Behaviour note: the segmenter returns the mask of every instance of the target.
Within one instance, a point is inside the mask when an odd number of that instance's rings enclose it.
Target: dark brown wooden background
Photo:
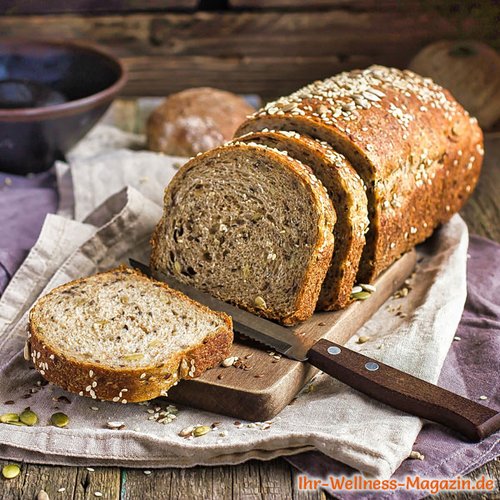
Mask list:
[[[453,39],[476,38],[499,48],[500,2],[480,0],[474,1],[425,0],[244,0],[52,0],[35,2],[31,0],[0,0],[0,37],[61,38],[77,39],[102,44],[122,59],[129,71],[129,82],[125,90],[126,95],[163,95],[191,86],[208,85],[243,93],[258,93],[265,99],[288,93],[308,82],[334,74],[342,70],[363,67],[373,63],[405,67],[420,48],[437,39]]]

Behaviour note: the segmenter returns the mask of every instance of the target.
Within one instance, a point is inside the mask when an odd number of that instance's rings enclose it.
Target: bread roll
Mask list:
[[[157,108],[151,114],[147,123],[147,136],[148,146],[150,150],[176,156],[186,156],[190,157],[218,146],[231,139],[237,128],[254,109],[242,98],[232,93],[207,87],[189,89],[171,95]]]

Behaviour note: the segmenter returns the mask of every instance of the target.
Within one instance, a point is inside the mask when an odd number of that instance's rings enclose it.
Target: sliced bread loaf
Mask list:
[[[345,72],[322,81],[315,82],[290,95],[268,104],[239,128],[235,137],[266,128],[297,131],[325,141],[347,157],[367,186],[367,191],[370,225],[358,275],[359,280],[366,283],[372,280],[402,254],[427,238],[438,225],[446,221],[463,206],[477,182],[482,162],[483,150],[482,134],[476,122],[448,92],[428,79],[407,71],[376,66],[365,69]]]
[[[293,324],[312,315],[332,256],[335,213],[324,187],[304,164],[283,152],[258,144],[235,143],[217,148],[194,158],[182,167],[166,189],[164,201],[164,214],[155,231],[152,240],[151,268],[172,274],[182,281],[247,310],[286,324]]]
[[[197,377],[206,370],[216,365],[227,356],[233,339],[231,319],[226,314],[214,312],[161,283],[150,279],[135,270],[123,267],[68,283],[57,288],[38,300],[30,312],[29,323],[28,353],[38,371],[49,381],[69,391],[93,398],[124,403],[149,400],[162,395],[181,379]]]
[[[364,183],[345,157],[332,149],[328,144],[294,132],[282,131],[269,131],[265,128],[262,132],[250,133],[235,140],[237,141],[261,144],[286,152],[292,157],[307,165],[326,188],[336,212],[337,220],[334,229],[335,249],[327,275],[323,283],[317,306],[319,310],[335,310],[345,307],[351,300],[351,292],[355,282],[361,256],[365,243],[365,233],[368,229],[367,201]]]

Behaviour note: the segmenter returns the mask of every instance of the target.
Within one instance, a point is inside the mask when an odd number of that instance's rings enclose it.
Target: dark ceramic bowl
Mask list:
[[[68,41],[21,41],[0,41],[0,171],[18,174],[24,174],[46,170],[58,159],[63,159],[66,152],[87,133],[107,109],[126,81],[125,71],[119,60],[96,47]]]

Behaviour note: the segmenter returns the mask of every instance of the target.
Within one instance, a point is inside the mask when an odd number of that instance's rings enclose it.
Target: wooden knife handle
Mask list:
[[[309,363],[349,386],[375,399],[392,407],[423,418],[434,421],[459,432],[471,440],[480,441],[500,429],[500,413],[485,406],[441,388],[339,345],[322,338],[308,352]]]

